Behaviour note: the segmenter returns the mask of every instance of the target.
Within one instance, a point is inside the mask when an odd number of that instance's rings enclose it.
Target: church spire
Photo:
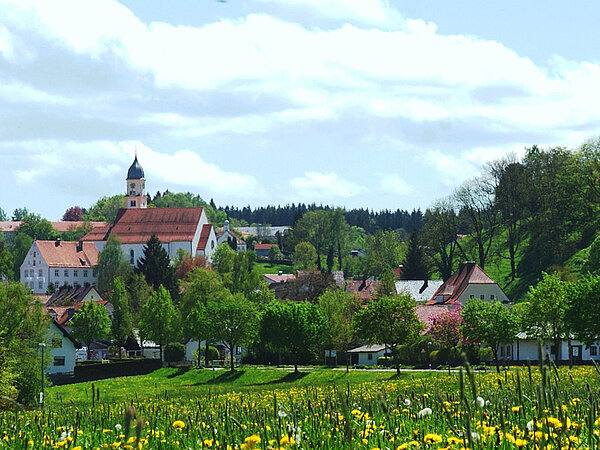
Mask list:
[[[126,208],[147,208],[147,198],[145,190],[145,174],[143,169],[139,163],[137,156],[137,150],[136,148],[134,160],[131,166],[129,167],[126,180],[127,187],[126,188]]]

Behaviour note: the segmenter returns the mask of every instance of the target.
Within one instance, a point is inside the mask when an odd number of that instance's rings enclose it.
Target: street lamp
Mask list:
[[[46,346],[45,342],[41,342],[38,344],[41,349],[41,385],[40,400],[40,404],[42,411],[44,408],[44,350]]]

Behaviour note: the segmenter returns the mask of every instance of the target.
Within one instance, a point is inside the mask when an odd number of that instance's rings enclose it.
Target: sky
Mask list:
[[[375,209],[424,209],[468,179],[479,174],[484,163],[514,152],[521,156],[530,145],[576,147],[598,135],[600,127],[600,38],[595,21],[600,15],[600,1],[503,0],[410,1],[398,0],[129,0],[120,2],[109,0],[0,0],[0,207],[9,214],[21,206],[55,221],[71,206],[90,207],[98,198],[125,192],[125,175],[136,151],[145,171],[147,191],[190,191],[219,205],[253,206],[306,202]]]

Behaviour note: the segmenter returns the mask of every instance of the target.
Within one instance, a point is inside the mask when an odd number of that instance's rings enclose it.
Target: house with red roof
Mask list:
[[[25,258],[20,268],[20,280],[26,286],[31,288],[34,294],[42,294],[46,293],[51,283],[55,289],[64,285],[75,286],[83,286],[95,284],[97,280],[93,270],[98,260],[98,248],[91,242],[66,242],[58,239],[54,241],[34,241]]]
[[[479,299],[487,301],[500,301],[504,303],[509,303],[509,299],[496,282],[491,278],[474,262],[466,262],[460,264],[458,270],[438,288],[426,305],[449,305],[455,303],[460,303],[464,305],[469,299]]]
[[[273,243],[258,243],[254,245],[254,250],[258,257],[263,258],[268,258],[270,249],[273,247],[278,247],[278,245]]]
[[[178,250],[182,249],[192,256],[205,256],[209,261],[217,245],[217,238],[214,228],[208,221],[206,214],[203,207],[179,208],[147,208],[144,171],[138,161],[137,155],[127,174],[126,207],[119,210],[113,224],[95,228],[83,237],[82,241],[94,243],[101,252],[110,236],[115,236],[119,238],[123,252],[131,265],[135,265],[143,254],[145,245],[152,235],[156,235],[161,242],[168,255],[172,258],[176,258]]]

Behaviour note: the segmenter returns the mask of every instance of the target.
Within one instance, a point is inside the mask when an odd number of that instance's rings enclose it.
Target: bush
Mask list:
[[[211,361],[220,359],[220,355],[216,347],[212,346],[208,346],[208,359]],[[201,360],[205,360],[205,350],[207,348],[203,346],[196,350],[195,355],[196,360],[200,361]],[[204,356],[199,356],[201,354]]]
[[[167,363],[175,363],[184,361],[185,357],[185,346],[180,343],[170,343],[165,347],[164,354],[164,358]]]
[[[379,366],[390,367],[392,362],[392,358],[391,357],[387,357],[383,356],[377,358],[377,365]]]
[[[482,361],[490,361],[493,359],[493,355],[492,348],[490,347],[484,347],[479,350],[479,360]]]

